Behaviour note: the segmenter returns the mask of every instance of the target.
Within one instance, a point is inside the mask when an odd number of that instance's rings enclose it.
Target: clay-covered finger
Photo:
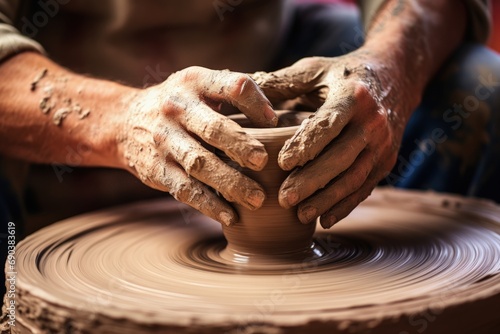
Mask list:
[[[264,127],[272,127],[277,126],[278,118],[269,101],[262,91],[252,79],[246,74],[227,71],[215,71],[201,68],[202,74],[197,77],[196,84],[198,88],[205,96],[214,100],[223,100],[231,104],[237,108],[250,119],[255,126]]]
[[[318,216],[322,215],[333,207],[339,202],[361,188],[365,182],[372,169],[371,161],[372,161],[371,155],[364,150],[358,157],[352,166],[343,174],[337,179],[326,187],[311,197],[303,201],[298,207],[297,214],[300,221],[305,224],[309,223],[315,220]]]
[[[333,139],[339,135],[342,130],[352,118],[353,114],[354,101],[351,94],[348,93],[343,96],[330,95],[323,106],[311,117],[305,120],[301,125],[293,137],[287,140],[279,154],[278,158],[278,162],[281,168],[285,170],[290,170],[298,166],[302,166],[307,162],[318,156],[321,152]]]
[[[181,165],[187,174],[208,185],[221,193],[225,199],[231,202],[236,202],[252,210],[259,208],[262,204],[265,198],[265,193],[263,188],[257,183],[220,160],[215,154],[207,150],[198,142],[187,133],[180,130],[169,132],[169,139],[170,143],[176,143],[170,146],[170,153],[175,161]]]
[[[281,101],[295,98],[301,95],[310,93],[316,89],[325,73],[326,67],[319,57],[303,59],[292,65],[274,72],[257,72],[250,75],[271,101]]]
[[[263,144],[246,133],[238,124],[224,116],[219,114],[203,103],[188,108],[186,112],[185,126],[190,132],[194,133],[207,143],[225,152],[228,157],[243,167],[247,167],[254,170],[261,170],[266,164],[268,160],[268,155]]]
[[[303,168],[294,170],[282,184],[279,193],[279,202],[282,207],[287,208],[292,207],[310,196],[320,189],[324,188],[327,184],[341,173],[348,169],[354,162],[360,153],[366,146],[365,137],[359,134],[359,130],[355,127],[348,127],[341,136],[330,144],[320,156],[306,164]]]
[[[374,175],[370,174],[367,180],[372,180],[371,182],[367,181],[357,190],[342,200],[334,206],[321,216],[320,221],[322,228],[328,229],[351,213],[355,208],[371,194],[377,183],[378,182],[373,181],[376,179]]]
[[[238,222],[238,216],[234,209],[226,202],[218,196],[206,186],[197,180],[191,177],[175,163],[167,163],[163,164],[158,164],[151,168],[151,180],[144,180],[149,185],[156,189],[170,193],[173,197],[179,201],[187,204],[207,216],[227,226]]]

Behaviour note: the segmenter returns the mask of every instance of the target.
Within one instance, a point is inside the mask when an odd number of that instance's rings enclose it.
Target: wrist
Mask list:
[[[358,63],[366,69],[373,77],[374,84],[369,84],[381,105],[388,110],[398,111],[398,119],[405,121],[408,119],[414,109],[419,105],[425,86],[422,82],[415,78],[418,74],[413,75],[408,71],[413,71],[417,69],[407,69],[404,64],[406,60],[404,59],[402,54],[397,52],[388,52],[377,46],[365,45],[351,54],[358,59]]]
[[[90,101],[90,108],[91,112],[87,118],[87,122],[83,124],[82,131],[89,134],[85,136],[89,141],[89,146],[92,150],[92,154],[87,164],[91,165],[127,169],[127,164],[123,156],[120,151],[120,145],[129,128],[129,123],[130,113],[136,97],[141,90],[112,82],[91,79],[86,85],[90,87],[84,97],[86,101]]]

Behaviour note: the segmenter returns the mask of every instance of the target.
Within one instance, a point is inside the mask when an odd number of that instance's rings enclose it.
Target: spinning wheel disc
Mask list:
[[[426,333],[483,333],[500,332],[498,309],[500,301],[500,208],[487,202],[431,193],[378,189],[347,218],[330,230],[317,229],[314,249],[310,257],[295,263],[275,263],[258,267],[231,262],[219,256],[225,244],[219,224],[178,203],[167,200],[158,200],[80,216],[52,225],[30,236],[18,245],[17,284],[18,324],[13,329],[15,333],[48,333],[52,331],[76,333],[177,333],[181,332],[212,333],[302,333],[306,330],[329,333],[359,331],[373,333],[418,333],[425,327]]]

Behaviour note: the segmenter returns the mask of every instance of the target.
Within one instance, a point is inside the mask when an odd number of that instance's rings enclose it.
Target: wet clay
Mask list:
[[[138,333],[293,333],[499,333],[500,275],[500,207],[489,202],[433,193],[387,189],[378,189],[348,217],[330,230],[317,229],[313,242],[323,253],[296,263],[262,267],[249,264],[244,269],[221,255],[226,246],[220,224],[179,203],[166,199],[145,202],[76,217],[51,225],[18,243],[16,255],[16,326],[11,328],[13,333],[117,333],[121,334]]]
[[[68,78],[64,77],[52,78],[48,79],[49,73],[47,69],[43,69],[40,73],[38,73],[30,85],[30,89],[33,93],[40,87],[42,91],[42,98],[39,103],[39,109],[44,114],[49,114],[53,109],[52,122],[57,126],[61,126],[65,118],[66,118],[72,113],[76,114],[77,118],[81,120],[89,116],[91,111],[87,108],[84,109],[79,103],[75,103],[71,98],[62,98],[62,103],[59,103],[61,99],[60,95],[54,93],[54,82],[61,86],[62,91],[65,91]],[[83,93],[83,88],[79,88],[78,93],[79,94]],[[49,81],[43,84],[42,80]],[[59,105],[63,105],[57,108],[55,107]]]
[[[37,86],[41,79],[42,79],[47,75],[48,71],[47,69],[43,69],[40,73],[36,75],[36,76],[31,83],[30,89],[31,91],[35,91],[37,88]]]
[[[312,238],[315,228],[314,224],[302,225],[297,217],[296,208],[284,209],[278,204],[278,192],[281,185],[289,173],[281,169],[278,164],[278,155],[286,140],[292,137],[297,130],[301,122],[312,113],[279,112],[279,121],[278,128],[252,128],[248,120],[242,115],[234,115],[230,117],[244,128],[244,131],[263,143],[269,156],[267,165],[260,171],[254,171],[248,168],[242,168],[219,152],[224,161],[259,183],[263,186],[266,193],[266,198],[261,208],[255,210],[251,210],[241,205],[234,205],[239,215],[239,222],[230,226],[223,226],[223,233],[229,243],[221,256],[241,264],[256,263],[274,265],[289,261],[298,262],[317,253]]]

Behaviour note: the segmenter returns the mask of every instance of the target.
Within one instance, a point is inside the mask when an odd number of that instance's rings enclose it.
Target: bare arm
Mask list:
[[[390,90],[399,89],[409,94],[413,105],[407,112],[411,113],[418,103],[426,85],[453,50],[458,46],[463,39],[467,21],[465,9],[462,1],[450,0],[392,0],[387,2],[376,16],[368,30],[365,44],[362,49],[366,52],[368,57],[381,59],[384,66],[388,66],[387,76],[381,76],[383,91],[390,96]],[[391,87],[399,83],[395,88]]]
[[[129,171],[151,187],[172,193],[177,199],[190,205],[211,217],[226,224],[235,223],[238,218],[233,208],[223,199],[218,197],[209,186],[219,191],[226,200],[237,202],[251,209],[259,208],[264,199],[264,191],[260,185],[222,162],[211,152],[204,148],[196,137],[220,149],[241,165],[257,170],[263,168],[267,161],[267,154],[262,144],[244,133],[238,125],[217,112],[222,102],[231,103],[260,126],[274,126],[277,120],[268,100],[247,75],[225,71],[213,71],[196,66],[173,74],[162,84],[146,89],[136,89],[108,81],[93,79],[70,72],[37,53],[23,52],[0,64],[0,154],[42,163],[67,163],[68,148],[81,153],[79,164],[83,166],[103,166],[121,168]]]
[[[122,167],[123,163],[119,161],[116,149],[116,139],[113,133],[115,127],[119,122],[113,118],[118,116],[113,110],[125,111],[132,97],[137,94],[137,90],[126,86],[76,75],[62,68],[43,56],[35,53],[27,52],[13,57],[0,65],[0,112],[2,119],[0,127],[0,153],[27,161],[43,163],[66,163],[66,145],[73,148],[82,147],[86,152],[82,157],[81,166],[97,166]]]
[[[319,108],[313,118],[303,124],[291,141],[286,144],[280,153],[279,162],[283,169],[290,170],[298,166],[304,167],[294,171],[282,185],[279,199],[282,206],[287,207],[298,205],[298,216],[303,223],[309,223],[320,215],[322,227],[328,228],[346,216],[369,195],[378,182],[388,174],[395,163],[403,132],[409,117],[421,98],[426,85],[440,66],[463,39],[466,23],[466,15],[462,2],[454,0],[389,0],[378,13],[368,32],[365,44],[359,49],[347,55],[336,58],[305,58],[290,67],[271,73],[257,73],[253,76],[273,102],[298,97],[305,103]]]

